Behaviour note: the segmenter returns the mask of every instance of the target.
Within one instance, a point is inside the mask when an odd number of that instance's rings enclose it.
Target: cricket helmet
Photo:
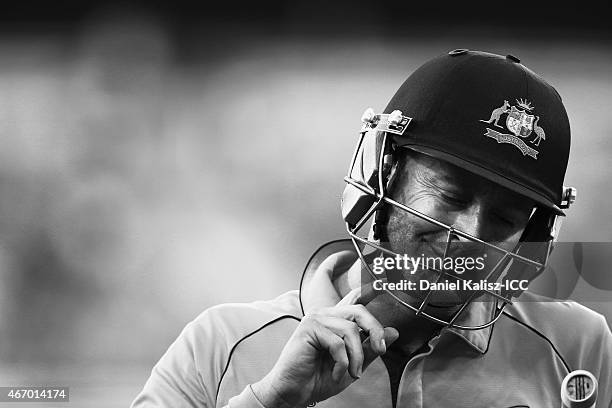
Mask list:
[[[415,71],[400,87],[381,115],[368,108],[363,116],[359,141],[351,162],[342,199],[342,214],[349,234],[364,264],[373,276],[368,260],[363,255],[364,244],[388,255],[393,254],[380,243],[384,236],[383,215],[387,206],[391,205],[447,229],[450,243],[451,234],[503,251],[503,260],[489,276],[502,276],[506,279],[525,277],[532,280],[544,269],[559,229],[559,218],[575,199],[576,189],[563,186],[570,150],[570,127],[568,117],[559,94],[550,84],[520,63],[516,57],[459,49],[430,60]],[[396,163],[397,153],[400,148],[409,148],[447,162],[480,176],[532,200],[536,205],[518,246],[509,252],[454,228],[393,200],[388,191],[389,177]],[[522,289],[502,292],[486,291],[480,294],[489,296],[501,305],[491,321],[470,327],[456,326],[465,329],[479,329],[492,324],[499,316],[504,306],[522,293]],[[416,307],[398,299],[415,312],[447,326],[456,325],[458,314],[449,321],[441,320],[428,314],[426,300]],[[357,234],[369,221],[373,221],[373,234],[363,238]],[[457,312],[462,314],[469,301]]]

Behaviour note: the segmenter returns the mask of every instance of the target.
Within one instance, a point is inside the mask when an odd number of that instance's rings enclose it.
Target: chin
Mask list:
[[[467,296],[463,293],[455,291],[436,291],[430,295],[428,303],[428,307],[437,308],[451,309],[455,309],[466,301],[469,296]]]

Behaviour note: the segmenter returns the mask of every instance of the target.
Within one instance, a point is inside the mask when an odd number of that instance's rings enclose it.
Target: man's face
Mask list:
[[[534,202],[472,173],[445,162],[423,154],[409,151],[396,171],[391,193],[393,199],[428,216],[487,242],[510,251],[516,246],[534,207]],[[447,230],[391,205],[388,214],[387,235],[390,249],[397,253],[417,257],[443,257],[448,237]],[[447,256],[456,259],[469,257],[474,258],[483,257],[486,267],[462,272],[461,278],[477,280],[484,278],[493,266],[501,257],[501,253],[485,246],[459,237],[453,237]],[[461,294],[435,291],[430,298],[432,304],[458,304],[470,294],[465,292]],[[413,274],[401,272],[401,278],[417,282],[423,278],[433,282],[438,278],[438,273],[422,269]],[[456,282],[455,278],[448,278],[441,281]]]

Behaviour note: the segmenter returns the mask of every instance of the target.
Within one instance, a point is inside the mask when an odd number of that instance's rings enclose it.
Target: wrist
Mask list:
[[[251,385],[251,390],[260,403],[266,408],[296,408],[305,407],[305,404],[293,404],[288,401],[288,399],[266,376],[265,378]]]

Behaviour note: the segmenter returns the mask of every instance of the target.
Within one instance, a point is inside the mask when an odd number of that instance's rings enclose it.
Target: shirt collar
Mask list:
[[[335,276],[347,270],[347,253],[353,252],[354,260],[358,259],[350,239],[329,242],[323,245],[312,255],[305,268],[300,285],[299,297],[303,315],[313,308],[333,306],[340,301],[340,296],[335,289],[332,280]],[[457,324],[464,326],[473,326],[492,320],[497,307],[495,302],[489,301],[471,302],[457,320]],[[493,324],[485,328],[477,330],[468,330],[456,328],[446,328],[442,330],[441,335],[446,332],[457,336],[474,349],[482,354],[486,353],[492,332]]]
[[[456,322],[458,325],[467,326],[475,326],[480,325],[493,319],[497,307],[496,302],[490,301],[477,301],[469,304],[464,312],[459,317]],[[479,352],[483,354],[487,352],[490,339],[492,334],[493,324],[483,329],[473,330],[460,329],[455,327],[444,329],[448,332],[458,336]]]

